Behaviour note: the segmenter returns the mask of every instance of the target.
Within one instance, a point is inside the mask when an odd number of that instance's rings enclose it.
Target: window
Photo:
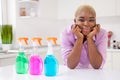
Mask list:
[[[0,25],[2,25],[2,18],[3,20],[2,15],[2,7],[1,0],[0,1]]]

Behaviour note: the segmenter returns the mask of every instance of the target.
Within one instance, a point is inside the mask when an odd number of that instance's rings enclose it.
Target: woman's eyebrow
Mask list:
[[[85,18],[83,17],[78,17],[81,18]]]
[[[95,17],[88,17],[91,19],[95,19]]]

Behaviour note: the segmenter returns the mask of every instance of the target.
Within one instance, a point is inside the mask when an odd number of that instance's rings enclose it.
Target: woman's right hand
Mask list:
[[[77,36],[77,39],[83,39],[84,37],[84,36],[81,32],[81,30],[77,24],[74,24],[72,28],[72,32]]]

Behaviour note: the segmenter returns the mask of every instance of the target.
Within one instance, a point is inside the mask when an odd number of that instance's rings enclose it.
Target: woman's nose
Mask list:
[[[84,23],[85,26],[88,26],[89,24],[88,20],[87,22],[86,20]]]

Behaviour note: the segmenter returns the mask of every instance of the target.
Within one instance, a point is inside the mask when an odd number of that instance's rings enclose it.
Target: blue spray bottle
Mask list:
[[[56,46],[56,42],[57,38],[52,37],[48,37],[50,38],[47,38],[48,46],[48,51],[46,56],[44,60],[44,72],[46,76],[56,76],[58,72],[58,68],[59,66],[58,62],[56,58],[53,54],[53,48],[52,50],[53,47],[52,46],[53,42]]]
[[[24,74],[28,73],[28,68],[29,64],[28,59],[25,54],[24,49],[23,43],[24,44],[29,44],[27,42],[28,38],[22,38],[24,37],[18,39],[20,47],[18,54],[18,56],[16,58],[16,73],[19,74]]]

